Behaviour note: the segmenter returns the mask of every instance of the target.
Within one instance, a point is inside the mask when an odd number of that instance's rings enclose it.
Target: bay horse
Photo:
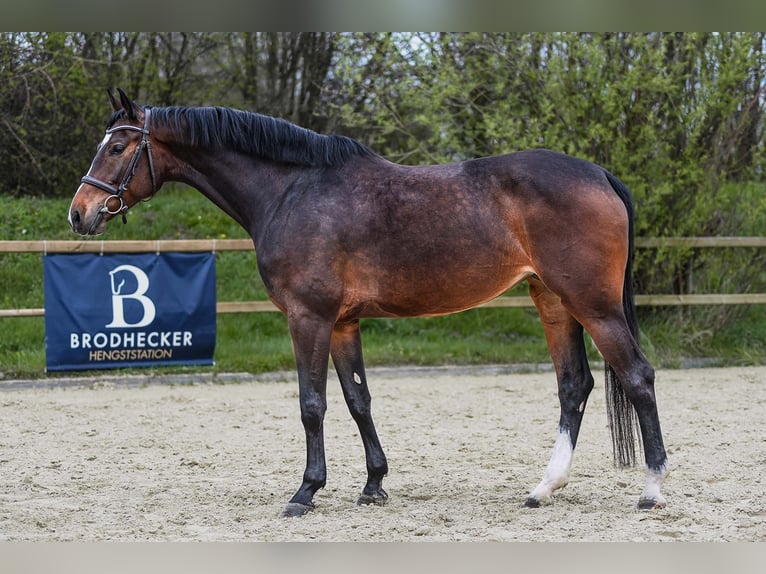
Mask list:
[[[646,482],[637,506],[645,510],[666,505],[660,490],[668,468],[656,404],[653,369],[640,349],[632,289],[633,211],[631,193],[614,175],[596,164],[548,150],[538,149],[441,165],[408,167],[390,162],[349,137],[319,134],[280,119],[225,107],[153,107],[136,105],[122,90],[108,91],[113,113],[91,165],[72,200],[67,219],[74,233],[100,235],[109,221],[142,200],[151,198],[166,181],[182,182],[196,188],[246,230],[254,242],[259,271],[272,302],[286,315],[297,367],[301,419],[306,435],[306,464],[301,485],[285,507],[282,516],[300,516],[314,508],[313,495],[327,483],[323,430],[329,357],[333,360],[348,408],[359,429],[366,457],[367,477],[358,504],[386,504],[388,496],[381,483],[389,468],[371,416],[371,400],[362,357],[361,318],[433,316],[463,311],[490,300],[524,279],[540,316],[557,377],[560,412],[557,437],[542,480],[527,496],[526,507],[551,503],[553,493],[567,484],[586,402],[594,385],[582,332],[586,330],[605,360],[607,405],[616,465],[635,464],[635,426],[637,421],[646,464]]]

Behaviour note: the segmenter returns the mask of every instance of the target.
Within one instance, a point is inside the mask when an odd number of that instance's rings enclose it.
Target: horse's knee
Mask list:
[[[326,410],[326,402],[321,400],[304,400],[301,404],[301,420],[304,427],[307,431],[317,431],[321,428]]]

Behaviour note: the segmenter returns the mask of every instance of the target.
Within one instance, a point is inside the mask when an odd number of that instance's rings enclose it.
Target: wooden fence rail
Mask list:
[[[250,239],[235,239],[173,240],[89,240],[64,240],[0,241],[0,253],[131,253],[174,252],[243,251],[254,250],[253,243]]]
[[[106,240],[84,240],[0,241],[0,253],[124,253],[234,251],[248,251],[254,249],[252,241],[248,239],[160,240]],[[636,238],[636,247],[644,249],[661,248],[766,248],[766,237],[663,237],[659,238]],[[766,293],[747,293],[741,294],[648,295],[636,294],[636,304],[650,306],[759,304],[766,304]],[[240,302],[217,302],[217,313],[276,312],[277,308],[270,301],[244,301]],[[532,307],[533,303],[528,296],[501,296],[480,306],[484,308]],[[0,317],[24,317],[44,315],[44,308],[26,309],[0,309]]]
[[[44,253],[138,253],[174,251],[179,252],[232,251],[246,251],[254,249],[252,241],[248,239],[206,239],[184,240],[104,240],[85,239],[81,240],[62,240],[0,241],[0,253],[27,253],[31,252]],[[661,237],[657,238],[636,238],[636,247],[641,248],[731,248],[738,247],[766,248],[766,237]]]

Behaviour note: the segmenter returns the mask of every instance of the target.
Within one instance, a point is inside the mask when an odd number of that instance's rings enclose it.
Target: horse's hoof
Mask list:
[[[541,506],[541,505],[540,501],[535,498],[531,497],[528,497],[525,502],[524,506],[528,508],[537,508]]]
[[[652,510],[665,508],[666,504],[664,500],[651,499],[647,498],[641,498],[639,501],[637,506],[639,510]]]
[[[378,489],[373,495],[362,493],[357,502],[357,506],[373,504],[379,506],[383,506],[387,504],[389,498],[387,493],[382,489]]]
[[[280,516],[283,518],[299,517],[306,514],[315,508],[315,504],[311,503],[307,505],[300,503],[291,502],[286,505]]]

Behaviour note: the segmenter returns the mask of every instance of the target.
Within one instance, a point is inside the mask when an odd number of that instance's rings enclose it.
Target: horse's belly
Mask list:
[[[485,273],[456,274],[448,277],[430,277],[417,281],[392,281],[387,284],[380,284],[374,296],[369,296],[358,302],[357,309],[361,311],[360,316],[371,317],[407,317],[444,315],[458,312],[475,307],[495,298],[533,273],[529,268],[517,268],[510,271],[498,272],[497,268]]]

